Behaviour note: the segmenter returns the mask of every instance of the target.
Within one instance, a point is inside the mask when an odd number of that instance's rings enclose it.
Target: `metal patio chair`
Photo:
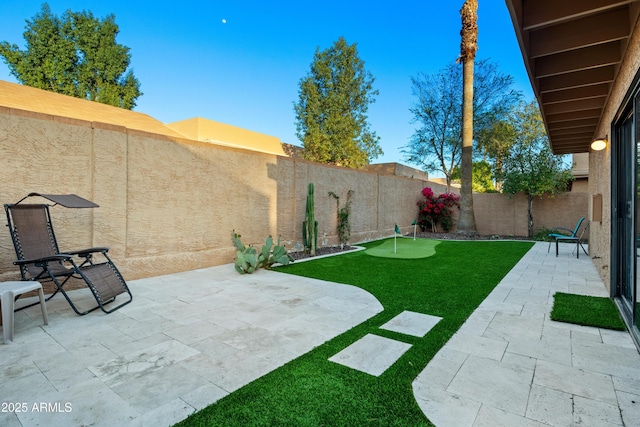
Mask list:
[[[69,208],[95,208],[99,205],[75,195],[58,195],[31,193],[17,203],[4,205],[10,231],[17,257],[14,263],[20,270],[22,279],[43,282],[52,281],[55,285],[55,290],[46,300],[52,299],[59,291],[78,315],[84,315],[99,308],[106,313],[111,313],[132,301],[132,295],[122,275],[107,254],[108,247],[99,247],[70,251],[61,251],[58,246],[51,219],[49,207],[57,204]],[[81,311],[63,288],[72,277],[84,281],[96,300],[97,305],[87,310]],[[53,205],[43,204],[27,204],[22,202],[30,196],[40,196],[55,203]],[[113,305],[116,297],[123,294],[127,297],[125,301],[117,305]]]
[[[562,227],[557,227],[553,228],[548,236],[549,238],[549,243],[548,252],[549,252],[552,241],[555,241],[556,249],[556,258],[558,255],[558,245],[559,241],[566,242],[576,243],[576,248],[578,251],[577,256],[579,259],[579,248],[581,248],[587,256],[588,254],[582,243],[582,241],[585,231],[588,226],[588,221],[579,236],[578,233],[585,219],[585,217],[581,217],[578,221],[575,228],[572,230]],[[560,231],[565,233],[557,233]]]

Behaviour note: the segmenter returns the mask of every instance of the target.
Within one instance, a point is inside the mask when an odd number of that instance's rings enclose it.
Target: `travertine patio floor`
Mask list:
[[[382,307],[372,295],[358,288],[261,270],[251,275],[239,275],[230,264],[217,267],[128,282],[134,296],[133,302],[108,315],[98,311],[82,317],[75,315],[64,299],[58,296],[48,302],[49,325],[43,326],[39,307],[34,307],[16,313],[14,343],[0,346],[0,399],[7,411],[0,411],[0,426],[118,426],[133,425],[168,426],[307,352],[382,311]],[[75,298],[83,291],[71,291]]]
[[[438,426],[559,426],[640,426],[640,356],[628,333],[561,323],[549,320],[555,291],[600,296],[607,296],[607,291],[590,258],[582,254],[579,260],[570,252],[574,245],[560,245],[560,255],[556,258],[554,248],[548,253],[547,243],[537,243],[508,274],[453,337],[438,353],[413,383],[414,395],[426,415]]]
[[[0,346],[0,426],[170,425],[379,313],[383,308],[373,296],[358,288],[266,271],[243,276],[236,273],[231,265],[227,265],[129,282],[135,301],[108,316],[99,311],[83,317],[76,316],[62,298],[56,297],[47,304],[50,324],[44,327],[38,306],[16,313],[15,343]],[[413,382],[414,395],[420,407],[437,426],[511,426],[638,425],[640,414],[640,356],[627,333],[556,323],[547,318],[556,291],[601,295],[607,292],[589,257],[574,258],[568,245],[562,245],[559,258],[540,242],[512,270]],[[438,320],[414,313],[405,313],[383,327],[420,337]],[[377,343],[376,335],[370,335],[358,350]]]

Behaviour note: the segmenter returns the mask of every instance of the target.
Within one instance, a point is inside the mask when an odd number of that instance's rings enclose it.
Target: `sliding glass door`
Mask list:
[[[636,92],[614,125],[611,151],[612,162],[612,290],[614,295],[620,303],[623,314],[629,324],[635,325],[632,332],[640,343],[640,335],[638,327],[640,323],[640,313],[637,306],[637,299],[640,278],[637,272],[637,261],[640,254],[640,206],[639,201],[640,197],[640,126],[638,119],[638,113],[640,109],[640,90]]]
[[[634,222],[635,230],[633,247],[634,245],[633,265],[634,277],[632,281],[632,288],[625,297],[627,304],[631,304],[633,309],[630,311],[635,327],[634,332],[639,342],[640,342],[640,307],[640,302],[638,297],[638,293],[640,278],[638,271],[637,261],[640,254],[640,250],[639,246],[640,242],[640,90],[635,92],[634,101],[634,113],[633,134],[635,154],[634,187],[634,205],[635,209]]]

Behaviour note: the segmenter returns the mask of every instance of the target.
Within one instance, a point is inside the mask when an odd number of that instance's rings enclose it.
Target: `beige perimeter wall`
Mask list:
[[[58,206],[51,209],[58,240],[63,251],[93,246],[109,246],[112,257],[127,280],[233,262],[234,253],[230,237],[233,229],[242,235],[245,243],[262,244],[267,235],[281,236],[288,249],[301,249],[301,224],[304,218],[308,182],[315,183],[315,216],[319,223],[319,240],[322,245],[336,245],[336,200],[328,195],[329,190],[339,195],[341,204],[345,203],[347,192],[353,189],[351,222],[353,243],[393,235],[394,224],[398,222],[404,232],[413,231],[411,224],[417,213],[416,205],[426,181],[316,164],[286,157],[254,152],[185,139],[176,139],[105,124],[68,119],[0,107],[0,202],[15,203],[30,192],[61,194],[74,193],[100,204],[98,209],[68,209]],[[526,202],[519,196],[513,199],[498,194],[474,196],[479,234],[526,235]],[[572,227],[579,216],[586,214],[587,194],[569,193],[555,199],[536,199],[536,227],[560,225]],[[0,233],[0,279],[16,278],[17,270],[12,264],[15,254],[7,227],[2,227]],[[430,184],[436,193],[445,191],[444,185]]]

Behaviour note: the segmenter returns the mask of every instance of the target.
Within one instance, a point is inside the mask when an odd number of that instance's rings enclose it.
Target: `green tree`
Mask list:
[[[458,64],[452,63],[433,75],[421,73],[412,78],[412,93],[418,99],[410,108],[413,117],[413,122],[419,125],[408,144],[401,150],[407,162],[417,165],[428,172],[443,172],[449,186],[451,182],[451,176],[455,167],[460,165],[462,149],[462,98],[463,86],[462,69]],[[473,128],[474,140],[483,135],[498,121],[506,119],[509,113],[521,98],[521,93],[511,89],[513,77],[499,72],[498,66],[487,59],[475,60],[473,100]]]
[[[528,196],[528,236],[533,237],[533,218],[532,213],[533,199],[545,195],[552,196],[566,191],[568,184],[573,178],[563,156],[555,155],[551,150],[545,128],[537,105],[535,101],[527,104],[522,104],[514,116],[512,125],[516,131],[515,140],[508,155],[503,159],[502,170],[499,177],[502,181],[502,193],[513,194],[522,192]]]
[[[364,63],[359,57],[355,43],[350,45],[341,36],[330,48],[323,51],[316,50],[309,74],[300,81],[299,98],[294,107],[296,115],[296,135],[302,141],[304,148],[304,157],[308,160],[356,168],[360,168],[383,153],[379,145],[379,137],[370,129],[367,114],[369,104],[373,103],[379,91],[373,89],[374,77],[364,68]]]
[[[26,50],[20,50],[18,46],[4,41],[0,43],[0,53],[11,72],[22,84],[54,92],[95,101],[128,109],[134,108],[136,99],[142,95],[139,82],[131,70],[126,71],[130,64],[129,48],[115,42],[119,29],[112,14],[101,20],[96,18],[89,12],[74,12],[67,10],[61,18],[53,14],[49,6],[44,3],[40,12],[27,22],[23,35],[26,43]]]
[[[473,162],[473,167],[472,188],[473,192],[481,193],[492,192],[497,192],[496,188],[493,181],[494,168],[487,160],[483,160]],[[455,182],[461,179],[460,167],[456,166],[453,171],[452,178]]]
[[[514,126],[514,121],[510,115],[515,112],[515,108],[508,116],[501,120],[495,122],[481,131],[477,138],[477,150],[480,154],[483,160],[493,164],[493,173],[495,177],[501,175],[504,158],[508,155],[513,144],[516,139],[517,130]],[[500,180],[496,180],[495,187],[498,190],[502,189]]]

